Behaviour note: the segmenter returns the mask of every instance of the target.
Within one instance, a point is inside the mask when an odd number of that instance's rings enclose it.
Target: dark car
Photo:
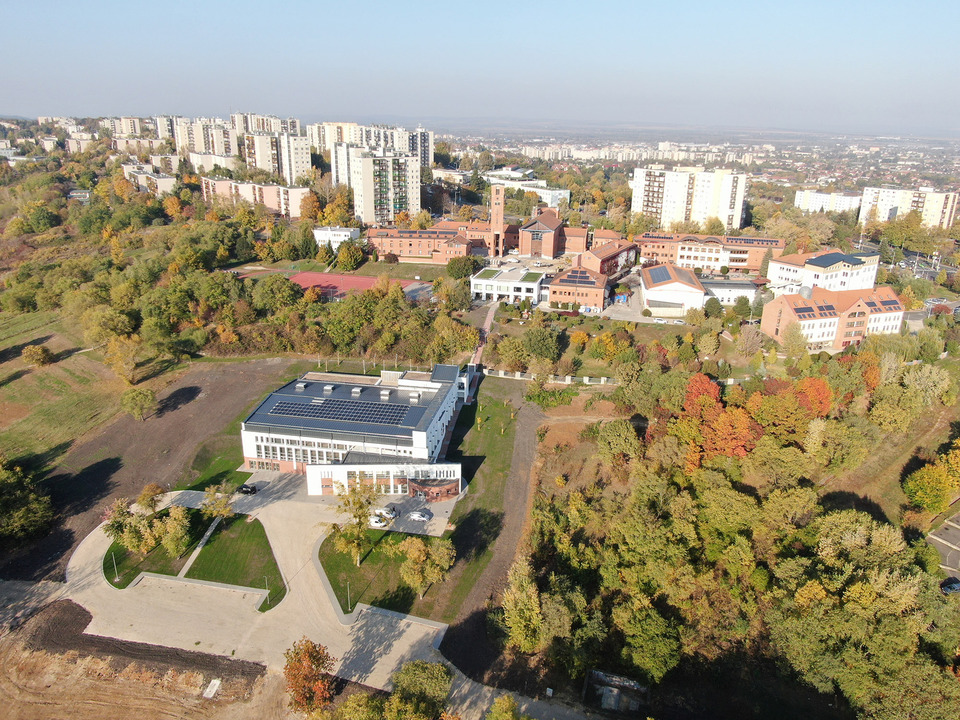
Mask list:
[[[953,577],[951,577],[941,583],[940,588],[942,593],[945,595],[960,593],[960,579]]]
[[[241,494],[250,495],[258,493],[258,489],[255,485],[243,484],[237,488],[237,492]]]

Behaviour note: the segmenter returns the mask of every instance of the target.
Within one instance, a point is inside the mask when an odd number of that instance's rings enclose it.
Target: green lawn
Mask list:
[[[40,312],[3,316],[0,320],[0,405],[4,410],[0,423],[4,453],[38,470],[56,463],[78,437],[116,415],[124,384],[88,353],[77,354],[72,351],[82,346],[80,339],[72,336],[70,329],[62,325],[55,312]],[[33,342],[47,344],[55,354],[55,363],[41,368],[27,366],[20,357],[23,347]]]
[[[493,268],[488,268],[481,271],[477,277],[477,279],[484,280],[490,279],[496,276],[500,272],[499,269]]]
[[[141,572],[148,572],[176,576],[180,571],[201,539],[209,524],[203,517],[198,509],[188,509],[188,516],[190,520],[190,541],[188,549],[179,558],[171,558],[162,547],[158,546],[142,558],[129,551],[117,542],[113,542],[103,558],[103,572],[108,581],[117,588],[126,588]],[[161,511],[157,517],[165,517],[168,511]]]
[[[343,612],[351,612],[358,602],[429,618],[433,613],[440,587],[430,587],[421,601],[415,592],[401,582],[398,572],[403,558],[387,556],[384,551],[387,546],[401,543],[408,535],[401,533],[369,529],[367,533],[370,548],[363,557],[361,565],[357,567],[353,556],[335,550],[332,534],[325,539],[319,550],[319,557]]]
[[[261,611],[269,610],[283,599],[286,589],[263,526],[258,519],[251,519],[245,515],[235,515],[228,520],[221,522],[199,554],[185,577],[247,587],[262,588],[266,585],[270,591],[268,599],[261,607]]]

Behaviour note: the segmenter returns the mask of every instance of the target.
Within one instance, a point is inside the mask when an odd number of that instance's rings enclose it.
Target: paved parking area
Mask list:
[[[254,515],[259,508],[276,501],[292,501],[316,507],[316,521],[326,523],[342,523],[345,519],[335,511],[339,499],[335,496],[307,495],[305,478],[301,475],[266,471],[256,471],[248,482],[259,489],[256,495],[237,495],[233,504],[237,512]],[[394,531],[440,537],[446,529],[457,499],[429,503],[416,497],[398,496],[379,496],[374,508],[393,506],[401,513],[387,528]],[[415,510],[425,510],[431,518],[427,523],[409,520],[409,513]]]
[[[941,560],[940,565],[948,574],[960,576],[960,513],[944,522],[942,526],[928,535],[927,541],[940,552]]]

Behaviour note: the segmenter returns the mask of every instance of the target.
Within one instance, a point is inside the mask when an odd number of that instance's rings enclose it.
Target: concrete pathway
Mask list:
[[[102,559],[111,542],[99,527],[83,541],[69,561],[63,596],[85,607],[94,617],[86,633],[215,654],[263,663],[272,671],[283,669],[283,652],[304,635],[325,645],[338,660],[335,671],[338,676],[378,688],[389,689],[389,676],[405,662],[415,659],[442,661],[438,648],[445,627],[397,614],[361,609],[352,625],[342,625],[314,566],[314,550],[338,516],[330,504],[298,501],[289,477],[274,472],[271,482],[255,481],[265,488],[253,496],[236,496],[234,510],[256,517],[262,522],[289,592],[275,608],[261,614],[256,608],[263,594],[248,589],[219,587],[151,575],[124,591],[111,587],[102,574]],[[466,720],[480,720],[498,692],[456,673],[451,700],[452,709]],[[577,718],[585,715],[560,705],[519,698],[525,711],[537,718]],[[182,491],[167,494],[164,502],[198,507],[204,498],[201,492]]]
[[[471,361],[475,365],[479,364],[482,354],[483,349],[486,343],[486,338],[492,326],[499,303],[493,300],[490,305],[488,312],[481,329],[481,341],[477,348]]]
[[[185,578],[188,572],[213,533],[216,528],[221,522],[221,517],[215,518],[206,531],[195,549],[191,554],[177,576],[179,578]]]

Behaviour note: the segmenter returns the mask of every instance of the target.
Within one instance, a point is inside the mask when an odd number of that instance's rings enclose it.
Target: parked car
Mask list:
[[[684,320],[676,319],[672,321],[674,325],[682,325],[686,324]]]
[[[388,524],[387,520],[377,515],[373,515],[369,517],[369,524],[371,528],[378,529],[386,528]]]
[[[430,515],[427,511],[421,510],[411,511],[408,515],[409,519],[416,522],[425,522],[429,521]]]
[[[387,520],[392,520],[397,518],[399,514],[395,507],[389,506],[377,509],[375,514]]]
[[[657,324],[667,324],[667,320],[663,318],[655,318],[654,321]]]
[[[955,577],[951,577],[941,583],[940,588],[942,593],[945,595],[960,593],[960,579]]]
[[[237,488],[237,492],[241,494],[250,495],[258,493],[258,488],[254,485],[246,484],[242,484]]]

